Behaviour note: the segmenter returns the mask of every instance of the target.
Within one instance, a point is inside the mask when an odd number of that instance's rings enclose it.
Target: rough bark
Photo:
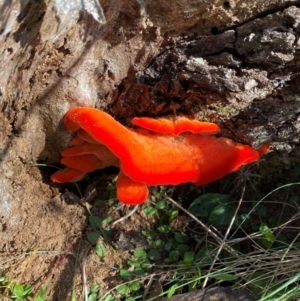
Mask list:
[[[98,21],[87,11],[67,15],[50,0],[32,1],[2,0],[0,10],[0,48],[2,55],[0,63],[0,140],[1,165],[0,180],[0,223],[2,227],[0,248],[6,252],[22,252],[37,246],[43,249],[51,249],[51,240],[44,240],[45,233],[52,231],[60,221],[65,227],[57,226],[56,235],[70,233],[69,240],[63,239],[54,247],[63,250],[75,234],[83,228],[84,212],[78,206],[67,204],[58,197],[58,189],[49,183],[49,175],[52,171],[29,167],[35,162],[58,163],[61,149],[68,145],[70,136],[63,128],[61,118],[70,107],[77,105],[99,107],[107,110],[123,123],[129,125],[131,116],[155,116],[180,113],[219,123],[223,129],[223,134],[243,143],[249,143],[255,146],[267,141],[272,144],[273,152],[267,159],[271,170],[282,170],[291,164],[299,163],[300,99],[300,80],[299,76],[300,58],[300,1],[267,0],[246,1],[163,0],[159,1],[117,0],[111,1],[99,0],[103,13]],[[35,275],[29,275],[25,280],[33,280]],[[66,221],[72,217],[72,224]]]

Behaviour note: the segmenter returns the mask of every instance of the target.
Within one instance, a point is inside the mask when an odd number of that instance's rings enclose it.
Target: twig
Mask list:
[[[81,238],[81,236],[75,240],[75,241],[69,248],[61,257],[56,263],[53,269],[44,277],[43,278],[41,282],[35,289],[33,295],[34,295],[33,299],[34,299],[40,288],[42,284],[48,280],[55,272],[61,265],[67,257],[76,246],[79,242]]]
[[[220,244],[222,244],[223,240],[219,237],[209,228],[195,216],[188,211],[171,198],[167,196],[166,197],[166,198],[182,211],[193,219],[198,223]],[[237,251],[236,251],[229,246],[225,244],[224,245],[224,249],[225,249],[231,254],[235,256],[239,256],[238,255]]]
[[[146,298],[148,294],[154,279],[154,275],[156,274],[152,274],[150,277],[150,278],[144,290],[143,296],[142,300],[147,300],[144,298]]]
[[[140,205],[136,205],[128,214],[116,220],[112,223],[113,226],[120,222],[121,222],[132,215],[133,214],[134,214],[137,209],[139,206]]]
[[[86,266],[87,254],[88,250],[86,249],[82,251],[80,255],[81,262],[82,274],[83,288],[84,300],[87,301],[88,301],[88,292],[87,285],[86,270]]]
[[[225,235],[220,245],[212,263],[209,269],[207,274],[208,276],[210,274],[217,260],[220,253],[225,245],[227,238],[232,227],[239,210],[244,197],[245,189],[245,185],[243,185],[241,196],[237,207],[233,216],[230,223]],[[206,277],[204,280],[202,288],[204,289],[207,283],[209,277],[207,276]]]

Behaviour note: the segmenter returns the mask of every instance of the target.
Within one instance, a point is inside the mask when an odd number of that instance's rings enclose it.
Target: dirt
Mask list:
[[[26,194],[30,194],[30,198],[26,199],[26,202],[21,202],[18,207],[18,214],[11,212],[12,216],[19,216],[17,224],[11,223],[9,227],[3,226],[0,258],[2,271],[6,270],[8,278],[19,283],[30,283],[37,290],[46,283],[49,300],[68,300],[74,287],[78,298],[82,298],[81,292],[83,288],[83,276],[82,267],[85,266],[88,288],[93,283],[99,283],[103,291],[113,288],[120,280],[117,271],[125,263],[130,251],[139,246],[147,247],[147,243],[140,232],[147,224],[145,217],[141,214],[141,210],[132,217],[114,227],[114,237],[110,240],[115,241],[118,251],[106,244],[105,257],[99,258],[94,251],[94,245],[88,242],[86,235],[88,231],[94,230],[88,223],[89,213],[77,195],[60,185],[44,184],[39,171],[36,167],[28,167],[28,172],[21,181],[26,187]],[[104,218],[108,215],[108,205],[100,209],[92,208],[92,214]],[[127,213],[129,208],[124,206],[111,215],[116,219]],[[88,200],[92,203],[101,195],[96,195]],[[132,240],[128,239],[128,235],[132,235]],[[150,220],[147,226],[151,227]],[[100,239],[99,243],[104,241]]]
[[[110,111],[117,119],[129,126],[131,116],[152,116],[184,114],[195,118],[219,122],[223,129],[222,134],[241,142],[255,145],[268,141],[272,143],[273,151],[268,157],[269,166],[262,171],[263,175],[280,172],[299,163],[299,94],[299,34],[299,8],[292,5],[295,1],[252,1],[251,6],[243,5],[243,1],[216,1],[209,6],[187,1],[161,1],[157,7],[147,0],[141,8],[142,1],[100,1],[107,21],[105,25],[94,20],[90,14],[83,12],[73,19],[62,13],[49,1],[29,1],[20,3],[8,1],[0,15],[1,24],[0,37],[2,56],[0,63],[0,156],[0,270],[6,270],[10,279],[18,283],[30,283],[36,290],[46,282],[49,300],[68,300],[74,286],[77,294],[81,295],[83,279],[82,265],[86,267],[88,286],[97,281],[104,290],[112,287],[118,282],[117,270],[125,261],[130,249],[144,243],[142,239],[134,240],[141,230],[152,225],[151,219],[146,220],[140,211],[126,222],[117,226],[114,240],[122,252],[108,248],[105,257],[100,260],[92,251],[93,247],[86,239],[89,215],[74,186],[63,186],[51,184],[50,175],[56,170],[50,165],[59,163],[61,150],[68,146],[71,135],[63,128],[62,117],[69,108],[77,105],[97,107]],[[93,214],[106,217],[109,207],[100,210],[93,207]],[[92,203],[102,195],[98,192],[88,198],[88,203]],[[124,208],[114,214],[115,219],[130,209]],[[86,185],[80,187],[83,194],[90,189]],[[37,162],[48,166],[36,166]]]

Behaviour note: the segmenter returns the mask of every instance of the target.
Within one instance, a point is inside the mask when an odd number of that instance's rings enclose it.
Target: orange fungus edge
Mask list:
[[[65,168],[60,170],[51,175],[51,180],[54,182],[60,183],[71,182],[75,182],[79,181],[85,176],[86,172],[81,171],[68,167]]]
[[[124,204],[129,205],[138,205],[142,203],[148,198],[149,192],[147,185],[132,180],[128,177],[121,171],[120,171],[116,184],[117,192],[117,196],[118,200]]]
[[[190,132],[195,134],[199,133],[206,134],[214,134],[219,132],[220,128],[217,124],[209,122],[202,122],[197,120],[193,120],[186,117],[177,117],[177,119],[173,120],[165,118],[158,119],[154,119],[146,117],[136,117],[131,120],[132,124],[136,125],[143,128],[159,133],[175,135],[178,135],[185,132]]]

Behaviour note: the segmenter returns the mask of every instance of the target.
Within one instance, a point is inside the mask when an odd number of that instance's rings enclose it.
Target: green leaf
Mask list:
[[[109,194],[109,200],[105,203],[108,203],[109,207],[111,207],[115,205],[116,203],[116,199],[115,198],[111,198],[111,194]]]
[[[101,244],[97,244],[95,248],[95,250],[96,254],[100,257],[103,257],[105,254],[106,249],[105,248],[104,244],[100,243]]]
[[[133,281],[129,283],[128,282],[128,286],[131,291],[138,291],[140,289],[140,285],[138,281]]]
[[[93,293],[88,296],[88,301],[96,301],[97,299],[97,294],[95,293]]]
[[[171,228],[169,225],[162,225],[157,228],[159,232],[164,233],[162,234],[166,234],[170,232]]]
[[[92,243],[92,244],[96,244],[100,236],[101,235],[97,232],[89,232],[88,231],[87,236],[88,241]]]
[[[179,232],[176,232],[174,235],[175,240],[179,243],[186,243],[191,239],[188,236]]]
[[[139,268],[137,270],[136,268],[134,272],[131,273],[136,277],[139,277],[140,278],[145,276],[145,271],[143,269]]]
[[[37,293],[34,298],[34,301],[45,301],[46,299],[46,284],[43,284]]]
[[[157,247],[159,249],[163,249],[165,246],[165,242],[161,239],[159,239],[154,242],[155,247]]]
[[[143,259],[147,258],[147,254],[144,250],[140,249],[136,249],[135,251],[134,249],[134,257],[138,258],[139,259]]]
[[[210,214],[208,220],[209,224],[215,227],[228,226],[230,223],[235,213],[235,208],[227,204],[221,204],[214,208]]]
[[[179,213],[178,210],[172,209],[168,212],[169,214],[169,221],[171,222],[177,217]]]
[[[99,284],[95,283],[91,285],[90,290],[91,293],[97,293],[100,287]]]
[[[142,233],[145,237],[150,238],[154,238],[158,235],[157,234],[154,230],[150,229],[144,229],[146,230],[142,230]]]
[[[144,214],[148,216],[152,216],[156,214],[157,213],[157,209],[153,207],[149,206],[151,207],[148,207],[143,210]]]
[[[250,219],[250,215],[245,213],[244,214],[240,214],[239,217],[240,222],[243,223],[249,220]]]
[[[113,220],[112,216],[107,216],[107,217],[103,219],[102,223],[108,224]]]
[[[137,260],[128,259],[127,263],[128,263],[129,266],[134,266],[132,267],[139,268],[141,266],[141,262]]]
[[[275,240],[275,237],[270,228],[265,223],[261,223],[260,226],[259,230],[261,234],[262,234],[264,239],[263,239],[262,243],[264,247],[268,248],[272,245]]]
[[[168,258],[164,261],[167,262],[174,262],[178,261],[180,255],[179,251],[175,250],[170,252]]]
[[[110,294],[107,296],[106,297],[104,301],[116,301],[116,300],[112,294]]]
[[[260,231],[267,240],[271,242],[274,242],[275,238],[271,230],[265,223],[261,223],[259,230],[260,230]]]
[[[151,263],[147,260],[146,259],[142,261],[141,264],[141,268],[149,268],[151,265]]]
[[[202,195],[194,200],[188,209],[189,212],[198,217],[205,217],[209,216],[214,208],[219,205],[224,204],[231,203],[232,199],[230,195],[214,193],[208,193],[203,195]]]
[[[115,185],[111,184],[109,185],[105,188],[109,191],[115,191],[116,189]]]
[[[130,291],[129,287],[125,284],[120,284],[122,285],[118,285],[116,288],[117,292],[120,294],[124,295],[128,295]]]
[[[121,269],[120,271],[120,275],[123,279],[130,280],[132,279],[132,272],[126,269]]]
[[[230,274],[219,274],[215,276],[212,277],[217,280],[228,281],[232,281],[238,279],[238,277],[234,275]]]
[[[173,285],[169,288],[167,295],[168,298],[171,298],[175,293],[178,287],[178,284],[177,283]]]
[[[116,300],[112,294],[110,294],[107,296],[106,297],[104,301],[116,301]]]
[[[184,253],[184,263],[189,265],[190,264],[194,262],[194,253],[192,252],[188,252]]]
[[[189,245],[183,244],[178,244],[176,248],[179,252],[182,257],[184,257],[184,254],[189,251],[190,247]]]
[[[168,242],[169,243],[165,243],[164,248],[164,250],[168,252],[171,251],[172,247],[172,243]]]
[[[26,296],[30,295],[32,291],[32,287],[29,285],[28,284],[24,284],[23,287],[24,292],[24,296]]]
[[[30,285],[26,284],[22,285],[18,284],[13,284],[11,288],[12,293],[15,298],[17,298],[14,300],[25,300],[30,295],[32,291],[32,287]]]
[[[96,216],[89,216],[89,223],[92,227],[97,228],[101,228],[102,220],[100,217]]]
[[[102,231],[104,237],[108,239],[112,237],[114,234],[115,233],[111,230],[106,228],[103,228]]]
[[[215,246],[214,245],[210,243],[206,243],[206,244],[202,246],[198,253],[196,254],[195,259],[196,260],[201,260],[202,263],[211,263],[212,261],[212,259],[215,253],[214,250],[215,250]]]
[[[156,203],[156,207],[160,209],[165,209],[167,205],[167,202],[165,200],[161,200]]]
[[[0,279],[0,285],[3,286],[7,286],[9,283],[8,277],[7,279],[6,276],[2,276]]]
[[[150,249],[148,252],[148,258],[153,261],[156,261],[161,259],[161,255],[158,251],[154,249]]]
[[[11,290],[12,290],[12,294],[16,297],[22,297],[24,296],[24,292],[23,285],[17,284],[13,284]]]
[[[100,208],[104,206],[105,205],[105,201],[97,199],[94,203],[96,207]]]

